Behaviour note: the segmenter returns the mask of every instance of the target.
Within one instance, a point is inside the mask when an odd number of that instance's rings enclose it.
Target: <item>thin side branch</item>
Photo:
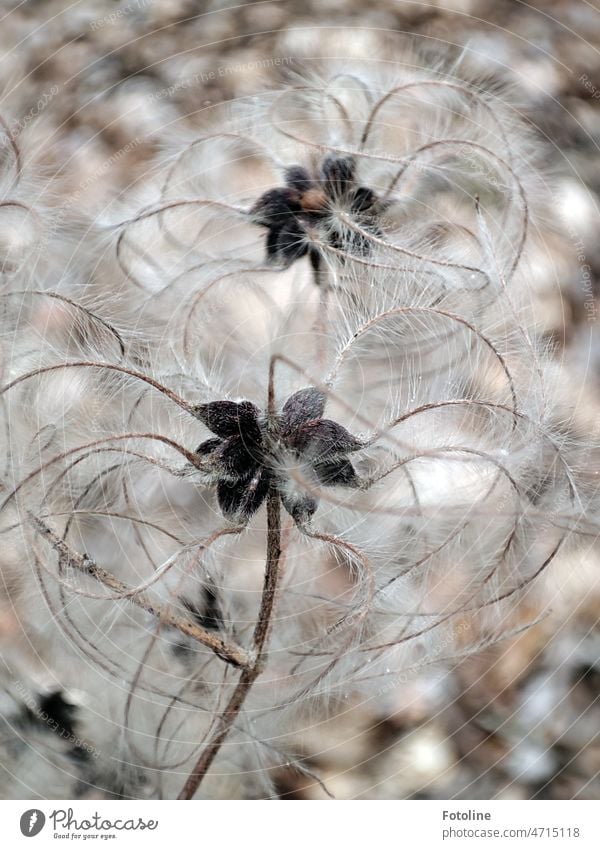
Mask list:
[[[142,593],[134,593],[131,588],[111,573],[99,567],[93,559],[72,550],[65,541],[38,517],[29,512],[30,521],[37,532],[50,543],[64,563],[95,579],[114,592],[116,599],[126,599],[157,618],[165,625],[175,628],[185,635],[194,639],[213,651],[219,657],[236,668],[251,669],[249,656],[243,649],[216,636],[192,621],[178,617],[158,603],[154,602]]]

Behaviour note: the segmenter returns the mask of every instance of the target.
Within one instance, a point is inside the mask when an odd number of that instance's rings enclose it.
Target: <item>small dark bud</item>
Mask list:
[[[362,443],[351,434],[342,426],[330,420],[311,421],[304,424],[292,435],[291,443],[296,450],[307,455],[307,457],[316,459],[329,457],[339,454],[345,454],[356,451],[362,447]]]
[[[250,215],[257,224],[269,227],[280,227],[287,220],[300,212],[301,208],[296,193],[290,188],[277,188],[268,191],[259,198],[250,211]]]
[[[259,508],[265,499],[268,492],[270,481],[268,473],[265,469],[259,469],[250,482],[239,481],[233,482],[224,480],[220,481],[217,488],[217,497],[220,508],[225,516],[233,521],[247,521]]]
[[[356,189],[353,196],[351,204],[351,211],[357,213],[364,212],[372,208],[377,201],[377,195],[369,188],[362,186]]]
[[[187,599],[183,599],[182,603],[192,616],[195,622],[203,628],[210,630],[219,630],[223,624],[223,616],[220,608],[215,590],[209,586],[203,587],[201,602],[197,605]]]
[[[301,494],[299,493],[291,495],[282,491],[280,495],[282,503],[285,509],[298,525],[302,526],[309,523],[317,509],[319,504],[319,500],[308,494]]]
[[[257,419],[259,412],[258,408],[250,402],[246,401],[239,403],[228,401],[216,401],[194,407],[193,413],[199,419],[214,433],[221,438],[225,438],[235,435],[243,435],[247,438],[260,438],[260,430],[258,426]]]
[[[199,445],[196,449],[195,453],[201,456],[205,456],[211,453],[217,449],[222,444],[222,440],[218,438],[210,438]]]
[[[300,166],[292,166],[285,171],[285,179],[288,186],[301,194],[308,191],[313,187],[313,183],[307,170]]]
[[[317,419],[320,419],[324,412],[326,401],[326,395],[320,390],[314,387],[310,387],[301,390],[295,393],[288,399],[283,408],[282,413],[286,431],[295,429],[306,422]]]
[[[303,257],[308,252],[308,244],[305,231],[295,219],[290,219],[290,221],[284,224],[276,233],[276,237],[274,242],[275,252],[287,267],[297,260]]]
[[[333,154],[326,157],[322,165],[322,179],[324,188],[327,194],[333,198],[339,198],[348,192],[351,188],[354,181],[355,169],[355,163],[350,157],[341,157]]]
[[[246,442],[243,436],[235,436],[222,443],[216,453],[220,468],[225,476],[245,480],[253,476],[260,459],[253,443]]]
[[[246,523],[265,501],[271,487],[276,488],[285,509],[299,526],[307,525],[320,503],[312,494],[292,485],[278,457],[290,451],[300,460],[316,485],[358,487],[360,482],[352,465],[345,455],[363,448],[363,444],[342,426],[331,420],[322,418],[326,403],[326,393],[315,387],[306,387],[291,395],[284,405],[276,427],[262,434],[259,408],[250,402],[217,401],[195,407],[196,416],[221,438],[206,439],[198,448],[196,454],[209,460],[198,464],[201,471],[208,464],[212,480],[217,483],[217,497],[219,508],[226,517],[239,523]]]
[[[322,463],[315,464],[315,471],[321,484],[328,486],[339,486],[356,488],[360,485],[360,481],[350,461],[344,458]]]

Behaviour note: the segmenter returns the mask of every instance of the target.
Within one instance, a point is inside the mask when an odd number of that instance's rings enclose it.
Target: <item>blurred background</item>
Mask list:
[[[246,97],[315,68],[323,57],[375,57],[400,61],[408,37],[425,57],[449,47],[491,87],[500,87],[547,147],[547,171],[555,185],[556,217],[547,223],[549,248],[531,284],[536,291],[538,329],[580,388],[582,428],[600,420],[600,349],[596,332],[600,271],[598,193],[600,189],[600,3],[583,0],[380,0],[367,4],[354,0],[311,0],[238,4],[187,0],[31,0],[19,3],[3,0],[0,33],[0,107],[13,135],[44,174],[56,179],[57,192],[86,214],[101,215],[104,204],[125,190],[134,191],[178,134],[198,131],[221,102]],[[588,553],[558,557],[536,597],[515,612],[515,626],[550,612],[528,631],[456,666],[427,671],[386,693],[377,706],[352,703],[333,722],[318,725],[295,742],[298,750],[337,798],[600,798],[600,559],[592,539]],[[321,785],[283,770],[277,780],[283,798],[326,798]]]

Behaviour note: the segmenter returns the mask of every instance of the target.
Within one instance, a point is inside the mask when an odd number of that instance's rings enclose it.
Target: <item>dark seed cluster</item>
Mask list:
[[[215,401],[195,407],[195,415],[216,435],[197,447],[198,466],[216,486],[219,506],[226,517],[245,522],[257,511],[272,488],[277,491],[286,510],[300,526],[309,521],[318,506],[318,500],[313,493],[300,490],[291,477],[290,470],[296,466],[304,478],[309,477],[315,485],[357,487],[360,481],[347,455],[362,448],[363,444],[339,424],[323,417],[326,400],[325,394],[313,386],[292,394],[274,421],[269,421],[254,404],[247,402]]]
[[[324,159],[317,178],[313,179],[305,168],[297,165],[288,169],[285,178],[285,186],[267,191],[260,197],[251,210],[251,216],[255,223],[267,228],[266,248],[268,258],[286,267],[308,254],[313,267],[318,267],[321,252],[308,233],[311,228],[316,230],[317,240],[343,252],[364,255],[369,252],[369,242],[366,236],[345,225],[335,213],[336,207],[344,209],[361,229],[380,236],[377,219],[384,206],[372,189],[357,184],[354,159],[330,154]]]

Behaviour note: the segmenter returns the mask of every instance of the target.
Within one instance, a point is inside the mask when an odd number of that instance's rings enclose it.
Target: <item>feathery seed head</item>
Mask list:
[[[327,397],[319,390],[311,387],[295,392],[286,402],[280,414],[272,422],[249,402],[216,401],[195,407],[194,414],[218,437],[206,440],[196,450],[199,460],[197,468],[217,484],[217,495],[220,508],[226,517],[246,522],[261,507],[271,487],[277,491],[285,508],[299,526],[304,525],[318,508],[318,499],[308,493],[290,495],[289,478],[284,470],[284,456],[293,464],[312,476],[316,485],[356,487],[360,482],[347,455],[363,447],[362,443],[336,422],[322,418]]]

